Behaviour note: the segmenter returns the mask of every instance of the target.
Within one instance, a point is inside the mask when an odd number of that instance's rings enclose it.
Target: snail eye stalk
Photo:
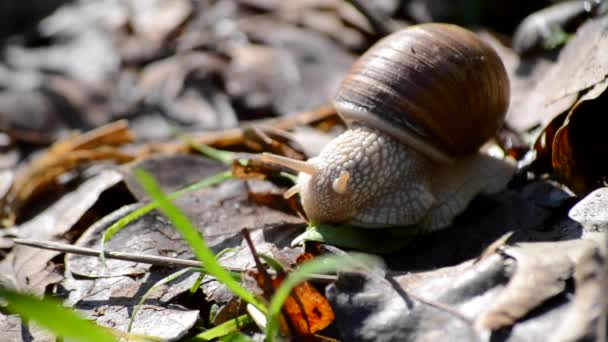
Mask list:
[[[311,175],[317,174],[317,170],[309,163],[305,161],[297,160],[273,154],[269,153],[262,153],[261,160],[265,162],[271,162],[296,171],[305,173]]]
[[[286,199],[288,199],[292,197],[300,192],[300,186],[297,184],[290,188],[283,194],[283,198]]]

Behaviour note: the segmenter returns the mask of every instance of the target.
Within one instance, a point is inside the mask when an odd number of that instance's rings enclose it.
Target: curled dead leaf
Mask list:
[[[133,160],[135,156],[119,149],[118,146],[134,141],[134,135],[129,129],[126,121],[117,121],[83,134],[76,133],[55,143],[43,154],[17,173],[9,191],[1,200],[2,211],[0,215],[3,219],[5,225],[13,225],[18,216],[20,209],[37,196],[53,188],[60,176],[88,162],[105,160],[123,163]]]
[[[553,141],[552,156],[552,165],[557,177],[574,192],[579,195],[584,195],[604,185],[608,173],[608,139],[606,139],[606,127],[608,127],[608,118],[604,113],[608,100],[608,95],[605,91],[608,87],[608,80],[597,85],[580,98],[568,114],[563,125],[557,130]]]

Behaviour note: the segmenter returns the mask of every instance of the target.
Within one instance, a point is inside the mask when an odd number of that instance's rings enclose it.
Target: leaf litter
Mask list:
[[[0,98],[0,125],[14,154],[6,156],[11,169],[2,183],[5,222],[12,226],[1,232],[3,284],[40,294],[54,294],[101,324],[126,330],[132,311],[147,290],[175,270],[149,264],[68,254],[63,261],[59,253],[13,245],[11,237],[61,241],[98,249],[105,228],[150,201],[133,180],[132,169],[142,166],[157,179],[167,194],[227,169],[227,165],[195,155],[192,142],[235,151],[232,180],[184,194],[175,200],[216,252],[225,251],[220,262],[237,268],[252,269],[255,262],[239,231],[249,228],[255,249],[291,268],[303,248],[290,245],[305,227],[295,198],[286,201],[280,196],[291,184],[279,171],[259,162],[255,153],[273,152],[299,159],[310,157],[343,127],[331,106],[326,106],[348,67],[376,38],[374,26],[361,11],[342,1],[284,4],[279,1],[130,1],[124,3],[79,1],[61,7],[37,25],[37,36],[8,41],[0,70],[5,77]],[[507,154],[519,160],[521,173],[503,193],[477,198],[449,229],[419,237],[392,251],[379,249],[389,268],[385,272],[340,273],[331,285],[311,281],[296,289],[327,298],[336,320],[323,333],[344,340],[389,340],[410,341],[443,339],[562,340],[602,338],[606,252],[605,153],[601,116],[606,76],[606,15],[578,22],[571,35],[551,51],[526,51],[525,56],[512,50],[504,35],[496,34],[488,21],[481,35],[497,49],[511,77],[512,99],[506,128],[501,134],[512,142],[498,141]],[[197,326],[213,327],[245,313],[245,308],[224,285],[205,275],[200,282],[200,291],[190,293],[200,274],[189,272],[153,291],[134,320],[133,331],[171,341],[196,334]],[[105,244],[108,250],[191,259],[194,255],[165,217],[153,210],[130,223]],[[436,8],[417,1],[418,11],[397,1],[381,1],[371,7],[393,24],[425,16],[438,19]],[[45,146],[59,137],[64,138],[36,156],[22,144]],[[1,323],[12,331],[22,323],[14,316],[2,316]],[[87,131],[108,122],[108,126],[86,133],[69,135],[72,128]],[[98,167],[101,160],[113,161],[110,168]],[[330,253],[345,253],[333,246]]]

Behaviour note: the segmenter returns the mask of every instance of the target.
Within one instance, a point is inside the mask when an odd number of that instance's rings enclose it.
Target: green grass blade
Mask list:
[[[196,292],[200,287],[204,278],[205,273],[201,273],[197,278],[193,284],[189,291],[189,300],[193,297]],[[231,252],[234,252],[238,249],[234,248],[226,248],[221,251],[217,253],[215,257],[219,260],[224,254]],[[232,272],[233,276],[237,281],[241,281],[241,277],[240,273]]]
[[[189,291],[189,299],[191,299],[198,290],[200,287],[204,278],[204,274],[202,272],[197,278],[193,284]]]
[[[262,259],[263,259],[265,263],[273,269],[278,272],[285,272],[284,268],[279,261],[274,258],[271,256],[266,254],[258,253],[258,256]]]
[[[198,143],[191,138],[186,136],[182,137],[189,146],[203,155],[209,158],[220,162],[226,165],[231,165],[233,160],[236,158],[236,153],[228,151],[217,149],[207,145]]]
[[[197,229],[181,210],[178,209],[162,191],[157,183],[148,173],[140,169],[138,169],[133,172],[145,190],[159,205],[159,210],[170,220],[173,225],[180,233],[193,250],[198,260],[202,263],[209,274],[214,276],[217,280],[225,285],[239,297],[249,303],[253,305],[261,311],[266,313],[267,309],[263,303],[256,298],[254,294],[242,287],[239,282],[234,279],[231,274],[220,265],[215,256],[202,237]]]
[[[131,332],[132,326],[136,316],[146,299],[148,299],[151,294],[161,286],[170,282],[176,279],[186,273],[192,271],[197,271],[202,273],[203,269],[200,268],[188,267],[173,273],[163,278],[157,282],[149,289],[146,292],[141,298],[140,300],[134,308],[129,321],[127,332]]]
[[[191,271],[200,273],[200,275],[195,282],[190,290],[190,294],[194,294],[199,287],[205,274],[208,274],[204,268],[188,267],[173,273],[155,283],[142,297],[138,303],[134,308],[133,312],[130,319],[127,331],[130,332],[132,328],[132,325],[138,312],[145,301],[156,290],[161,286],[166,284],[176,279],[186,273]],[[230,272],[233,278],[240,281],[240,274],[234,272]]]
[[[232,334],[224,337],[219,341],[224,342],[252,342],[255,341],[251,338],[243,334],[239,333],[234,333]]]
[[[295,185],[298,181],[298,175],[296,175],[286,172],[282,171],[278,174],[282,177],[292,181]]]
[[[147,204],[142,207],[123,217],[114,223],[104,231],[101,241],[100,250],[100,256],[102,260],[105,260],[104,252],[105,248],[105,243],[126,226],[132,222],[153,210],[157,209],[159,205],[157,201],[153,201]],[[195,191],[199,189],[219,184],[228,179],[232,179],[232,173],[229,171],[225,171],[209,177],[172,193],[168,195],[168,198],[172,200],[181,196],[187,193]]]
[[[310,274],[328,273],[355,267],[379,267],[382,263],[377,257],[361,254],[349,254],[351,255],[327,256],[321,256],[303,264],[297,269],[288,274],[288,275],[276,291],[271,301],[267,316],[266,341],[274,341],[278,328],[278,316],[285,301],[290,294],[293,288],[310,277]]]
[[[0,287],[0,298],[8,303],[6,309],[10,312],[17,314],[25,320],[33,320],[56,335],[68,339],[78,341],[104,342],[119,341],[106,329],[99,326],[94,323],[79,316],[71,310],[63,307],[59,301],[49,298],[41,300],[31,296],[19,293]]]
[[[245,314],[237,317],[231,320],[225,322],[217,326],[207,330],[195,336],[188,340],[188,342],[203,341],[209,341],[218,338],[230,335],[238,331],[244,327],[254,322],[249,315]]]

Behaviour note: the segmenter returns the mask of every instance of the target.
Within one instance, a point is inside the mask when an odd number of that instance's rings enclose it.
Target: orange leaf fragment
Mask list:
[[[308,282],[303,282],[295,287],[292,291],[291,295],[287,298],[283,306],[282,312],[287,324],[292,330],[292,334],[298,336],[310,336],[324,329],[332,323],[335,318],[335,314],[328,300],[312,285]],[[277,289],[283,282],[285,275],[273,275],[271,280],[273,288]],[[264,289],[264,278],[258,271],[249,273],[253,276],[260,287]]]

